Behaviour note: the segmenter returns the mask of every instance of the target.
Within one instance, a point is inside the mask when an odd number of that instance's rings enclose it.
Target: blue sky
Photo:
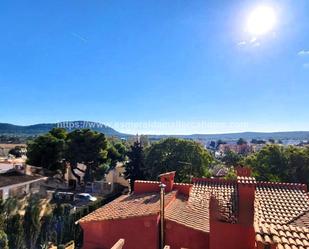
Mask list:
[[[88,120],[106,123],[125,132],[182,134],[251,131],[309,130],[309,14],[309,0],[253,1],[229,1],[147,0],[115,1],[99,0],[5,1],[0,3],[0,88],[1,98],[0,121],[18,124],[28,124],[69,120]],[[277,16],[277,26],[269,33],[256,39],[244,31],[247,16],[256,5],[272,6]]]

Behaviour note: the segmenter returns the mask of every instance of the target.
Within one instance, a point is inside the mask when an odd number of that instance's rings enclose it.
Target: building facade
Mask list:
[[[105,206],[82,218],[79,222],[84,232],[84,249],[105,249],[110,248],[121,238],[125,239],[124,249],[159,249],[161,240],[172,249],[178,249],[182,248],[193,249],[301,249],[309,249],[309,200],[306,186],[301,184],[258,182],[250,176],[250,171],[245,169],[238,169],[238,180],[231,180],[203,178],[194,178],[192,184],[179,184],[174,182],[175,171],[161,175],[161,182],[149,181],[136,181],[134,194],[122,196]],[[160,183],[165,184],[163,236],[161,236],[160,215],[160,191]]]

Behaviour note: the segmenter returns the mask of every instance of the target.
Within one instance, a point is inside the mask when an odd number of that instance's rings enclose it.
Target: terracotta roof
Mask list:
[[[190,194],[190,198],[180,195],[178,195],[175,201],[170,205],[166,211],[166,219],[171,220],[194,229],[200,230],[204,232],[209,232],[209,203],[211,195],[215,197],[219,202],[220,206],[220,210],[221,216],[223,221],[231,222],[235,220],[235,215],[236,193],[236,185],[232,183],[224,183],[213,181],[209,181],[205,179],[198,179],[194,184]]]
[[[309,248],[309,199],[307,194],[301,186],[285,184],[276,184],[268,185],[270,184],[263,185],[261,184],[256,187],[255,202],[255,222],[256,240],[261,242],[264,244],[278,244],[278,249],[305,249]]]
[[[256,234],[256,240],[264,244],[277,244],[279,249],[309,249],[309,196],[304,185],[298,184],[256,182],[254,178],[248,177],[238,177],[237,181],[230,181],[217,179],[195,178],[193,186],[189,196],[183,195],[176,191],[171,192],[166,195],[165,208],[166,219],[170,220],[191,228],[205,232],[209,232],[209,208],[210,198],[213,197],[218,201],[219,211],[219,219],[224,222],[234,223],[237,222],[238,210],[238,186],[242,184],[247,184],[255,186],[254,221],[254,226]],[[81,219],[80,222],[99,221],[113,219],[122,219],[134,217],[150,215],[159,213],[160,204],[159,199],[159,193],[145,193],[141,194],[136,194],[121,197]],[[158,182],[145,182],[145,184],[157,184]]]
[[[192,193],[190,197],[196,205],[200,205],[201,202],[207,202],[207,206],[209,210],[209,206],[210,196],[214,197],[219,203],[219,208],[220,208],[219,212],[221,217],[221,221],[233,223],[235,222],[237,211],[237,204],[238,200],[237,193],[237,186],[236,182],[232,181],[206,179],[207,178],[201,179],[196,181],[194,185]],[[200,200],[204,199],[204,201]]]
[[[256,218],[260,223],[277,224],[286,224],[292,221],[302,215],[309,210],[309,200],[307,194],[303,190],[295,188],[290,188],[287,186],[257,186],[255,194],[255,212]]]
[[[160,210],[160,193],[144,193],[141,194],[124,195],[111,202],[89,214],[78,221],[81,223],[86,222],[107,220],[118,219],[124,219],[133,217],[146,216],[156,214],[158,214]],[[165,197],[165,207],[175,198],[176,192],[177,191],[173,191],[166,194]]]
[[[176,199],[168,208],[165,214],[165,218],[167,219],[192,228],[195,229],[200,230],[204,232],[209,232],[209,209],[206,207],[203,208],[203,204],[201,205],[196,205],[196,203],[189,201],[187,197],[183,195],[179,195]]]
[[[254,177],[238,176],[237,178],[237,182],[240,184],[256,184],[256,181]]]
[[[292,225],[296,226],[309,228],[309,211],[307,211],[307,212],[301,215],[290,223]]]
[[[273,225],[265,224],[261,226],[255,226],[256,236],[256,241],[261,242],[264,244],[277,244],[278,249],[309,249],[309,229],[305,227],[297,227],[289,225]]]
[[[18,172],[12,171],[1,174],[0,175],[0,188],[17,184],[24,183],[40,179],[45,179],[43,178],[45,177],[36,175],[37,176],[32,176],[19,173],[20,172]]]

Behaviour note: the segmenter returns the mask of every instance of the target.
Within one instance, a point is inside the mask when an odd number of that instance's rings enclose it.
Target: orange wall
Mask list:
[[[211,231],[210,236],[210,249],[255,249],[255,234],[253,226],[245,226],[238,224],[233,224],[227,223],[210,221],[210,228]]]
[[[134,182],[134,192],[135,194],[142,193],[156,192],[160,192],[159,182],[141,181],[138,180]]]
[[[148,216],[146,217],[132,218],[121,220],[112,220],[97,222],[81,223],[84,233],[84,244],[83,249],[109,249],[121,238],[125,239],[125,244],[123,249],[159,249],[159,221],[158,216]],[[253,227],[213,221],[210,224],[211,233],[206,233],[192,229],[172,221],[165,220],[165,244],[170,246],[173,249],[187,248],[192,249],[254,249],[255,239],[255,235]]]
[[[84,242],[83,249],[109,249],[121,238],[125,239],[125,244],[123,249],[137,249],[141,248],[146,249],[158,249],[159,243],[159,233],[158,220],[157,216],[148,216],[146,217],[133,218],[118,220],[112,220],[83,223],[81,225],[83,229],[84,233]]]
[[[209,233],[207,233],[200,231],[192,229],[172,221],[166,220],[165,225],[166,228],[165,233],[165,244],[168,245],[173,249],[187,248],[192,249],[209,249]]]

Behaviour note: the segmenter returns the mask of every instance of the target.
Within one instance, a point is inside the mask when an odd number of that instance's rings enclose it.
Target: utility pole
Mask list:
[[[165,189],[166,185],[162,183],[159,185],[160,189],[160,249],[164,249],[164,239],[165,241],[164,232],[164,212],[165,206],[164,202],[165,194]]]

